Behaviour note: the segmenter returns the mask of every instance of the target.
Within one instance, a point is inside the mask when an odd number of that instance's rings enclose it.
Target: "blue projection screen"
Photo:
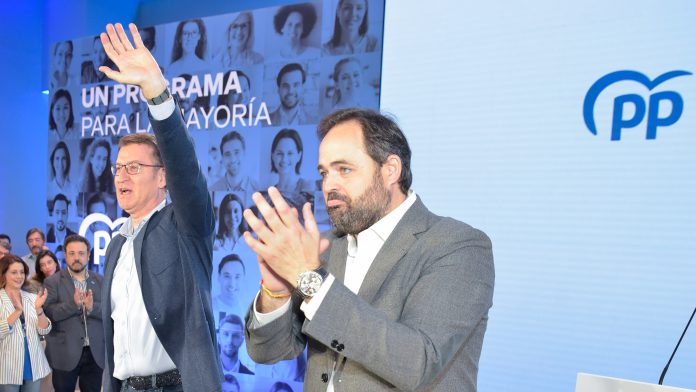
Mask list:
[[[469,2],[446,0],[434,2],[387,1],[383,69],[382,110],[395,114],[413,147],[414,189],[429,207],[483,229],[492,238],[496,267],[496,289],[480,365],[479,386],[480,391],[573,391],[578,371],[655,383],[696,303],[696,75],[696,3],[691,1]],[[691,326],[665,380],[665,384],[696,389],[696,327]],[[594,119],[594,133],[588,125],[585,117]]]

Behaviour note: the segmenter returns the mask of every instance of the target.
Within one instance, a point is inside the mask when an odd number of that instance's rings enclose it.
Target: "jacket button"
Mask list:
[[[342,343],[340,344],[336,347],[335,347],[338,352],[344,351],[343,350],[345,347]]]
[[[327,383],[329,379],[329,377],[327,373],[322,373],[321,375],[321,379],[323,383]]]
[[[153,316],[154,321],[155,320],[158,320],[160,318],[160,314],[159,313],[155,313]]]
[[[332,348],[336,348],[338,344],[338,341],[336,340],[332,340],[331,345]]]

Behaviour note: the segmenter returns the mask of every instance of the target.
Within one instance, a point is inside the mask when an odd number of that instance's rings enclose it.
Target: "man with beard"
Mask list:
[[[319,123],[319,172],[322,178],[324,198],[335,229],[320,237],[311,208],[306,203],[302,210],[304,224],[299,223],[297,211],[289,207],[274,187],[269,189],[273,207],[258,194],[252,196],[263,217],[259,219],[247,210],[244,215],[257,237],[245,232],[245,239],[257,254],[263,280],[258,294],[247,316],[246,330],[248,351],[253,360],[260,363],[271,363],[297,356],[308,346],[308,364],[305,382],[305,390],[332,390],[336,388],[346,391],[382,390],[475,391],[479,358],[493,293],[494,267],[490,240],[484,233],[454,219],[438,216],[429,211],[411,189],[410,149],[403,133],[391,119],[370,110],[346,109],[332,114]]]
[[[28,230],[26,236],[26,242],[29,249],[30,253],[22,257],[22,259],[29,267],[29,276],[33,276],[35,272],[36,257],[41,250],[48,249],[45,244],[46,240],[44,233],[41,229],[35,227]]]
[[[52,205],[52,209],[50,212],[54,221],[54,225],[48,231],[47,238],[47,242],[52,243],[57,243],[62,244],[68,235],[77,234],[67,226],[68,210],[70,202],[65,195],[59,193],[54,198]]]
[[[105,344],[103,331],[101,305],[103,277],[97,273],[87,269],[91,244],[83,237],[74,233],[65,239],[64,245],[67,268],[61,270],[44,281],[48,296],[44,307],[47,315],[53,324],[53,328],[47,339],[46,356],[53,371],[52,382],[56,392],[73,392],[79,377],[80,390],[86,392],[100,392],[105,355]]]
[[[276,79],[278,92],[280,103],[278,108],[269,114],[271,126],[279,126],[311,124],[316,123],[316,118],[304,108],[303,98],[306,79],[306,75],[305,71],[301,65],[297,63],[290,63],[282,67],[278,74]]]
[[[224,374],[237,373],[248,374],[253,375],[254,373],[239,361],[239,349],[242,345],[244,341],[243,321],[239,316],[232,314],[228,314],[220,323],[218,331],[218,340],[220,348],[220,358]]]
[[[238,194],[244,202],[247,207],[251,201],[251,194],[259,190],[258,184],[247,175],[243,173],[242,166],[245,160],[246,145],[244,137],[238,131],[231,131],[223,136],[220,143],[221,160],[225,170],[225,174],[208,189],[211,191],[230,191]]]

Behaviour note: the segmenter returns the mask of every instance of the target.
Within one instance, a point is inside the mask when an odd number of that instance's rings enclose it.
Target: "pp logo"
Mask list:
[[[646,139],[656,139],[658,128],[670,126],[676,123],[682,115],[684,103],[681,95],[674,91],[661,91],[651,93],[646,101],[641,95],[635,93],[620,95],[614,98],[612,115],[611,140],[616,141],[621,139],[622,130],[637,127],[647,115]],[[647,76],[637,71],[624,70],[610,73],[597,80],[589,89],[584,100],[583,115],[586,126],[593,135],[597,135],[597,129],[594,116],[595,103],[602,92],[614,83],[627,81],[639,83],[651,91],[661,84],[671,79],[682,76],[691,75],[690,71],[676,70],[665,73],[651,81]],[[661,117],[660,108],[668,102],[672,109]],[[633,106],[633,115],[627,109],[629,105]]]
[[[119,218],[112,222],[112,221],[107,215],[100,213],[92,213],[85,217],[80,226],[79,234],[85,238],[89,228],[93,223],[95,226],[93,244],[93,259],[96,265],[100,265],[103,257],[112,237],[118,234],[115,230],[128,219],[124,217]]]

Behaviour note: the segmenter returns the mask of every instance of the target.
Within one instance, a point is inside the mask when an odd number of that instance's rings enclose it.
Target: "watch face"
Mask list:
[[[318,273],[314,271],[306,271],[301,274],[298,280],[298,288],[302,295],[306,297],[310,297],[316,294],[320,287],[323,282],[322,276]]]

